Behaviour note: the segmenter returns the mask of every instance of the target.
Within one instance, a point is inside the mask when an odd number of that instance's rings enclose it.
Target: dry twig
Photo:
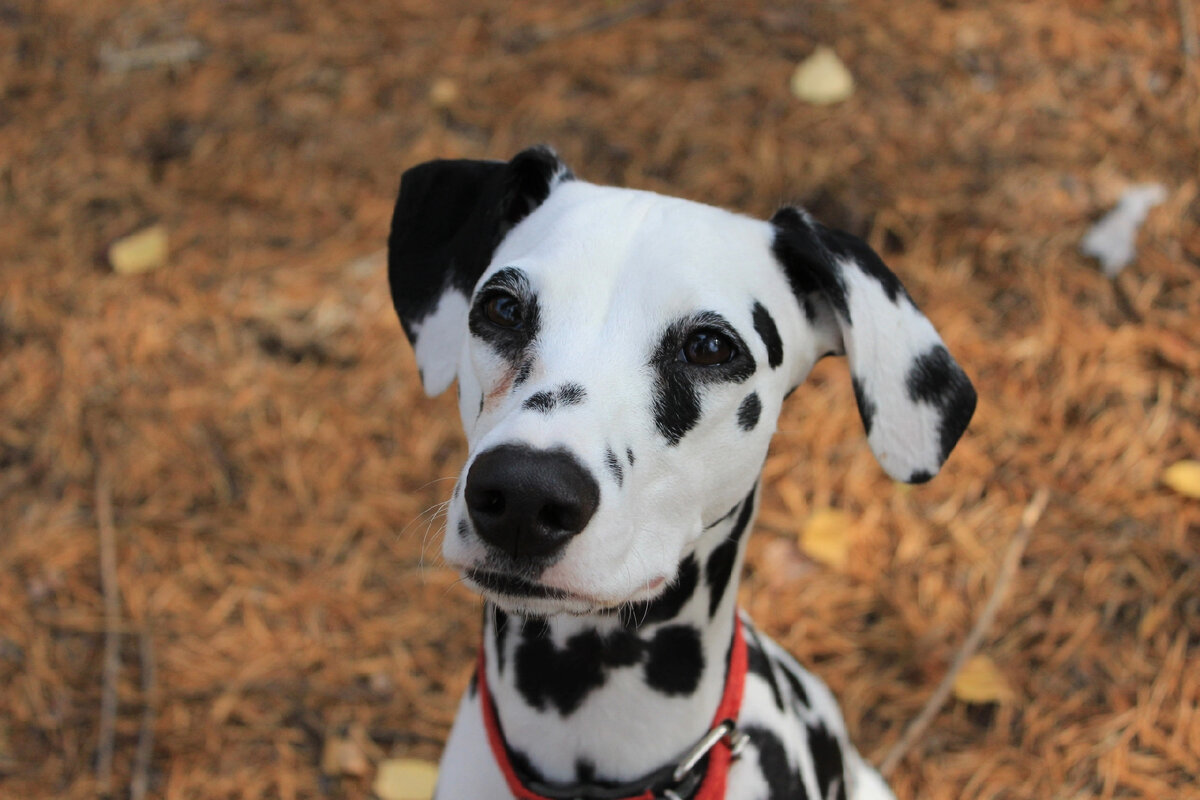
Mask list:
[[[1200,34],[1197,30],[1197,24],[1191,0],[1177,0],[1178,10],[1181,27],[1181,44],[1184,55],[1189,58],[1196,58],[1200,53]]]
[[[123,50],[106,43],[101,46],[99,57],[101,63],[108,71],[119,74],[141,69],[162,66],[176,66],[197,60],[203,55],[203,47],[199,41],[189,38],[154,44]]]
[[[102,680],[102,692],[96,768],[99,795],[106,796],[111,794],[111,788],[114,747],[114,733],[117,705],[117,684],[119,668],[120,624],[120,603],[117,570],[115,531],[113,516],[111,480],[107,465],[102,457],[98,459],[95,489],[95,505],[99,538],[101,581],[105,612],[105,638]]]
[[[153,749],[154,735],[153,729],[156,701],[156,670],[152,638],[149,630],[144,630],[140,638],[141,679],[142,684],[143,710],[130,787],[130,800],[144,800],[148,789],[148,776]]]
[[[639,17],[647,16],[658,13],[679,0],[643,0],[639,2],[634,2],[614,11],[595,15],[576,24],[542,30],[536,30],[514,36],[510,41],[508,50],[515,52],[522,52],[530,50],[549,42],[597,32]]]
[[[1022,514],[1021,525],[1010,544],[998,573],[991,593],[977,621],[965,639],[949,670],[915,719],[881,762],[879,769],[884,778],[891,774],[940,710],[951,693],[956,678],[970,658],[975,654],[992,624],[1008,587],[1019,566],[1021,558],[1037,522],[1046,508],[1049,496],[1045,488],[1038,490]]]

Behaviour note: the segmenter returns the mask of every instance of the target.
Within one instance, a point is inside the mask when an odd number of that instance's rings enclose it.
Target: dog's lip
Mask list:
[[[587,598],[531,580],[515,574],[475,568],[464,570],[464,577],[486,592],[521,598],[537,598],[557,600],[562,599],[587,600]]]
[[[476,568],[463,569],[463,576],[484,594],[518,600],[539,600],[565,603],[573,607],[579,606],[598,613],[615,609],[632,599],[608,599],[591,596],[551,586],[512,573]],[[654,580],[647,588],[652,591],[666,581],[665,576]]]

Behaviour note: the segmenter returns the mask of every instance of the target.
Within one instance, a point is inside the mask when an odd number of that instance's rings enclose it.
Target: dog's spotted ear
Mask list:
[[[778,211],[771,221],[775,229],[773,249],[812,327],[822,339],[819,352],[829,351],[847,355],[858,407],[873,452],[890,477],[910,483],[923,483],[937,472],[968,425],[976,404],[976,394],[968,378],[950,355],[931,323],[917,308],[898,279],[868,245],[856,237],[821,225],[801,209],[788,207]]]
[[[443,392],[455,378],[460,349],[466,333],[469,298],[479,278],[489,264],[495,249],[507,232],[541,204],[556,185],[575,176],[549,147],[534,147],[517,154],[511,161],[435,160],[411,168],[403,174],[388,241],[388,274],[393,303],[405,332],[413,346],[425,391],[431,396]]]

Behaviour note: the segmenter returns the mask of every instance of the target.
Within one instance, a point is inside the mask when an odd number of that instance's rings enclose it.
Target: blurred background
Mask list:
[[[1050,500],[965,683],[944,706],[892,777],[900,798],[1200,798],[1200,500],[1188,462],[1200,456],[1200,65],[1193,0],[1080,0],[1071,3],[934,0],[468,2],[464,0],[244,1],[0,0],[0,797],[368,798],[382,765],[398,758],[436,759],[472,667],[481,605],[439,561],[442,502],[466,453],[451,395],[425,399],[387,295],[382,249],[401,171],[433,157],[508,157],[530,143],[552,143],[582,178],[689,197],[765,217],[784,202],[805,202],[819,218],[866,238],[899,274],[978,386],[981,405],[968,433],[936,480],[914,489],[890,483],[867,449],[844,364],[827,359],[788,403],[766,469],[764,501],[740,597],[762,626],[833,686],[861,751],[878,763],[932,694],[990,594],[1023,510],[1040,488]],[[1162,184],[1128,267],[1104,271],[1079,242],[1132,186]]]

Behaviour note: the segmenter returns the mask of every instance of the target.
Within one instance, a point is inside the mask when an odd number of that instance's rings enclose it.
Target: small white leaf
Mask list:
[[[812,54],[798,65],[791,79],[791,89],[794,95],[801,100],[816,105],[832,104],[846,100],[854,93],[854,81],[852,75],[830,47],[819,46]]]

